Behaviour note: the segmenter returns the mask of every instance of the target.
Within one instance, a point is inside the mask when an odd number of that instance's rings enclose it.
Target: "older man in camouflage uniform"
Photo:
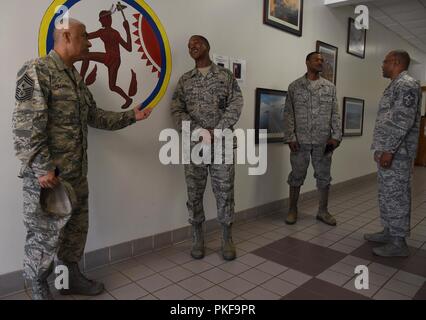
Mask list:
[[[209,54],[210,45],[204,37],[196,35],[190,38],[188,45],[190,55],[195,60],[196,66],[193,70],[184,74],[180,79],[173,97],[171,111],[177,127],[181,129],[183,121],[190,121],[192,130],[200,129],[204,144],[216,143],[218,138],[214,136],[213,129],[232,129],[234,124],[238,121],[243,104],[242,94],[237,82],[230,71],[214,64],[210,59]],[[221,163],[216,165],[212,159],[211,164],[196,164],[192,162],[185,165],[185,175],[188,191],[188,198],[187,205],[189,212],[189,222],[192,226],[192,234],[193,242],[191,252],[191,256],[196,259],[203,259],[205,251],[204,247],[203,224],[205,220],[203,205],[203,197],[206,185],[208,171],[210,171],[213,191],[217,202],[217,217],[223,228],[222,252],[224,259],[229,260],[235,259],[236,253],[231,234],[234,211],[234,164]],[[226,158],[224,153],[222,159]]]
[[[409,256],[409,251],[405,239],[409,235],[410,227],[411,201],[411,181],[413,162],[415,158],[419,135],[421,100],[421,85],[407,73],[410,62],[410,57],[406,51],[391,51],[385,58],[382,68],[384,77],[392,80],[384,92],[380,103],[374,131],[372,147],[378,167],[378,192],[381,222],[384,227],[383,231],[377,233],[364,235],[365,240],[385,244],[372,250],[374,254],[385,257],[402,256]]]
[[[285,222],[293,225],[297,220],[297,205],[301,186],[304,182],[311,157],[320,196],[319,209],[317,215],[317,219],[329,225],[336,226],[336,220],[328,211],[328,198],[331,179],[330,173],[333,150],[339,145],[342,137],[335,85],[329,81],[323,78],[319,74],[322,70],[324,60],[320,53],[312,52],[306,57],[307,73],[289,85],[284,114],[284,139],[289,145],[291,151],[290,158],[292,170],[288,178],[288,183],[290,187],[289,204],[289,210]]]
[[[101,293],[104,288],[103,284],[89,280],[82,275],[78,266],[83,254],[88,230],[87,139],[87,126],[109,130],[121,129],[147,117],[150,111],[140,111],[137,106],[134,110],[121,113],[110,112],[98,109],[92,95],[73,66],[88,50],[91,45],[87,38],[85,26],[76,20],[70,19],[68,29],[55,29],[54,38],[55,42],[54,49],[47,56],[27,62],[18,73],[16,91],[16,103],[13,114],[13,131],[16,154],[22,162],[21,176],[23,180],[24,221],[27,231],[24,262],[24,276],[31,282],[33,299],[52,299],[46,279],[53,270],[55,254],[69,270],[69,290],[62,289],[60,294],[73,294],[96,295]],[[72,186],[75,192],[77,201],[70,215],[63,216],[48,214],[41,209],[40,202],[41,188],[54,188],[59,182],[57,175]]]

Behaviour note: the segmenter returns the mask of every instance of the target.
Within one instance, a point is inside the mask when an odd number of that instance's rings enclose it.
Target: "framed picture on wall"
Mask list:
[[[258,88],[256,90],[255,124],[256,133],[255,136],[255,143],[259,144],[259,129],[267,129],[267,139],[268,143],[280,142],[284,142],[284,108],[287,95],[287,91],[274,90],[270,89]]]
[[[343,118],[343,136],[362,136],[363,130],[364,105],[364,100],[356,98],[344,97]]]
[[[302,36],[303,10],[303,0],[264,0],[264,12],[263,23],[279,29],[280,29],[298,36]]]
[[[336,84],[337,70],[338,48],[336,47],[321,41],[316,41],[316,51],[320,52],[324,58],[323,69],[320,75],[324,78],[335,84]]]
[[[355,25],[355,21],[353,18],[349,18],[348,27],[347,53],[363,59],[365,58],[366,38],[366,33],[367,33],[366,29],[362,29],[358,30]]]

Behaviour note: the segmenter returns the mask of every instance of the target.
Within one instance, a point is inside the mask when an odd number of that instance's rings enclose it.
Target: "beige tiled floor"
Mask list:
[[[279,299],[293,293],[299,297],[297,290],[306,286],[311,290],[321,280],[339,290],[375,299],[412,299],[419,292],[425,291],[425,277],[374,261],[361,258],[354,255],[365,243],[363,233],[381,230],[377,200],[377,187],[374,181],[341,190],[331,190],[330,211],[336,216],[338,227],[327,226],[314,219],[318,201],[314,199],[301,202],[299,208],[300,215],[297,224],[289,226],[284,223],[284,209],[259,219],[234,225],[234,238],[238,252],[237,260],[230,262],[223,260],[219,250],[221,243],[219,230],[206,235],[206,244],[209,249],[204,259],[194,260],[189,256],[190,241],[186,241],[165,249],[129,259],[125,261],[87,272],[87,276],[105,282],[106,293],[91,299],[169,300],[230,299]],[[286,265],[286,260],[275,262],[262,257],[252,252],[289,236],[303,241],[320,248],[342,254],[343,258],[331,264],[328,268],[313,276]],[[426,251],[426,168],[416,168],[413,185],[412,228],[409,245]],[[370,289],[361,292],[354,287],[354,267],[361,264],[368,266],[369,271]],[[30,299],[26,291],[9,296],[4,299]],[[71,296],[67,299],[88,299],[88,297]],[[314,294],[321,295],[321,291]]]

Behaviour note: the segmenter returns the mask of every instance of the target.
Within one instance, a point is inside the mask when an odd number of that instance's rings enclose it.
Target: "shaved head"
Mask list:
[[[388,54],[396,59],[397,59],[403,68],[403,70],[408,70],[408,69],[410,65],[411,59],[409,55],[406,51],[402,50],[393,50]]]
[[[62,22],[62,20],[60,24],[55,25],[55,29],[53,34],[54,42],[54,49],[60,56],[65,63],[70,66],[75,62],[83,59],[85,55],[89,54],[89,49],[91,46],[88,33],[87,34],[85,25],[81,22],[75,19],[68,19],[66,24]]]
[[[83,23],[78,20],[72,18],[68,19],[68,25],[66,29],[64,24],[62,24],[62,23],[55,27],[53,35],[55,45],[59,44],[62,40],[63,38],[63,34],[66,32],[73,33],[81,27],[85,27]]]

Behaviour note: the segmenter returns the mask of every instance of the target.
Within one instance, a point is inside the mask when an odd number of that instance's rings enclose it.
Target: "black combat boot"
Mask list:
[[[386,227],[380,232],[368,234],[364,234],[364,239],[371,242],[383,243],[384,244],[389,243],[391,237],[390,236],[389,228]]]
[[[404,237],[390,236],[389,238],[389,242],[383,246],[375,248],[373,248],[373,253],[378,256],[385,257],[405,257],[409,256],[410,253]]]
[[[61,289],[60,292],[61,295],[72,295],[70,294],[93,296],[101,294],[104,290],[104,286],[102,283],[92,280],[87,279],[81,272],[79,268],[78,263],[72,262],[62,262],[62,264],[68,268],[69,274],[69,289]]]

